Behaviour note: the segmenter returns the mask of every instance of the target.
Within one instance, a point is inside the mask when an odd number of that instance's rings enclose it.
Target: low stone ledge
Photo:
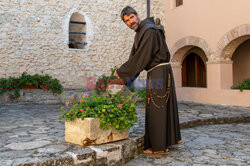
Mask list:
[[[63,90],[64,94],[64,96],[59,93],[53,93],[50,89],[49,91],[41,89],[20,89],[20,94],[21,96],[17,99],[19,100],[11,101],[9,98],[9,94],[8,92],[0,95],[0,104],[10,103],[17,102],[31,103],[44,104],[64,104],[66,101],[70,96],[74,96],[78,101],[80,100],[80,96],[77,94],[82,92],[91,95],[92,92],[90,90],[82,89],[65,89]],[[143,98],[135,97],[134,99],[139,102],[143,102]]]
[[[77,94],[81,92],[85,92],[89,94],[92,92],[81,89],[64,89],[64,96],[63,96],[59,93],[54,93],[50,90],[36,89],[20,89],[20,96],[17,100],[11,101],[9,98],[9,93],[7,92],[3,94],[0,95],[0,104],[10,103],[17,102],[28,103],[47,104],[61,104],[65,103],[66,99],[70,97],[71,96],[75,96],[75,97],[79,96]]]
[[[99,145],[82,147],[83,146],[77,146],[70,151],[66,151],[63,156],[57,157],[52,157],[48,160],[33,162],[19,164],[15,164],[15,166],[59,166],[57,165],[64,166],[98,166],[111,165],[116,166],[124,165],[124,164],[137,156],[142,153],[143,149],[143,135],[138,135],[136,136],[132,136],[125,140],[114,142],[112,143]]]
[[[232,123],[245,123],[250,122],[250,116],[242,116],[238,117],[223,117],[215,118],[201,119],[193,120],[181,123],[180,122],[180,127],[181,129],[190,128],[203,125],[221,124]]]
[[[57,104],[61,103],[61,95],[57,93],[53,93],[53,92],[49,90],[50,91],[39,89],[21,89],[20,92],[20,96],[17,100],[11,101],[9,98],[9,93],[5,93],[1,95],[0,96],[0,104],[8,103],[19,102],[27,102],[41,104]]]

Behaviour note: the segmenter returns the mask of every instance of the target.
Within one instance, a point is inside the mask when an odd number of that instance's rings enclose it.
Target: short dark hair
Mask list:
[[[124,15],[128,15],[127,16],[131,14],[133,14],[137,15],[137,14],[136,10],[129,6],[126,6],[126,8],[125,6],[121,12],[121,19],[124,21],[123,19]]]

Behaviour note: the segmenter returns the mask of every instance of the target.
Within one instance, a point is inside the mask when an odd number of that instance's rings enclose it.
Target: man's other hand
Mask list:
[[[114,77],[115,75],[119,80],[120,78],[118,74],[116,70],[114,73]]]

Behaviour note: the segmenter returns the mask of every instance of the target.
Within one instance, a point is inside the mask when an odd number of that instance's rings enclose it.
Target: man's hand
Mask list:
[[[117,71],[114,72],[114,76],[115,76],[119,79],[120,79],[119,74],[118,76]]]

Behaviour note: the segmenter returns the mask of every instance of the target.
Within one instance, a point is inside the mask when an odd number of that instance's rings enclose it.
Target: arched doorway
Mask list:
[[[190,53],[189,52],[183,61],[182,66],[182,86],[185,87],[206,87],[206,67],[203,61],[199,55],[193,52]]]
[[[239,45],[233,54],[232,58],[233,64],[233,82],[234,86],[238,85],[240,81],[241,83],[245,78],[250,78],[250,48],[250,39],[248,39],[240,45]]]

